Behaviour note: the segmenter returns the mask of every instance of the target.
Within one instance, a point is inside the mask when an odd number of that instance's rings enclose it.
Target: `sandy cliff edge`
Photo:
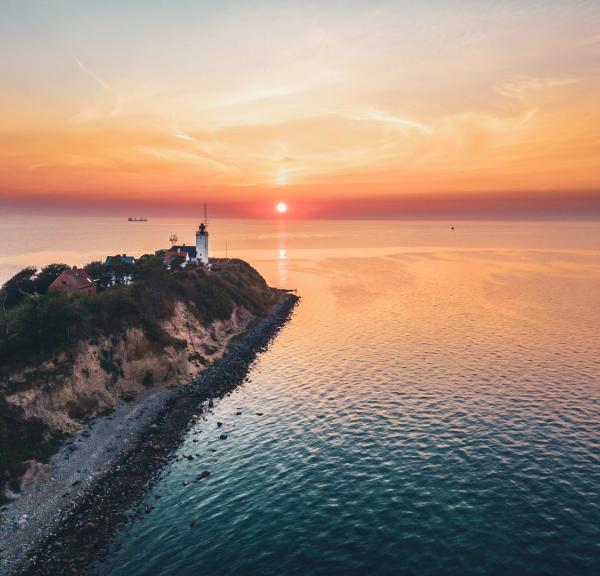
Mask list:
[[[280,291],[275,291],[280,296],[267,315],[256,320],[243,309],[235,311],[229,321],[208,328],[210,342],[221,341],[224,347],[213,352],[214,362],[206,368],[195,366],[197,376],[188,382],[191,386],[165,386],[143,389],[135,402],[119,402],[112,414],[94,420],[65,443],[44,469],[43,480],[27,485],[27,492],[6,507],[0,516],[0,573],[48,574],[47,570],[84,569],[104,548],[114,529],[125,517],[126,508],[167,459],[171,449],[175,449],[191,418],[207,399],[221,397],[241,383],[256,354],[260,353],[289,318],[298,300],[296,296]],[[85,542],[80,539],[80,525],[91,525],[89,518],[101,519]],[[156,421],[160,422],[161,451],[157,452],[156,440],[148,439],[148,434],[156,439]],[[226,346],[234,336],[243,332],[243,336],[232,350]],[[198,333],[198,343],[206,338]],[[76,555],[73,546],[80,547]]]

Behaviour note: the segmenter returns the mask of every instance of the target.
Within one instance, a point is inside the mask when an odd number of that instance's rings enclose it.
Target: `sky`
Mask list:
[[[0,0],[0,209],[158,213],[186,213],[206,202],[223,214],[269,217],[277,200],[288,202],[290,217],[354,216],[533,215],[600,215],[600,2],[518,0],[340,1],[160,1]]]

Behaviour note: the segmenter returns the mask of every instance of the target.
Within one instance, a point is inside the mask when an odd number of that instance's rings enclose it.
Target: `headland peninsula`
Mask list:
[[[253,359],[286,322],[299,298],[291,293],[271,288],[255,269],[239,259],[210,259],[209,266],[187,261],[185,256],[159,253],[135,259],[121,254],[79,269],[55,263],[41,269],[25,268],[4,284],[0,292],[0,413],[0,571],[7,574],[80,573],[105,552],[115,527],[126,519],[126,511],[168,459],[193,419],[242,382]]]

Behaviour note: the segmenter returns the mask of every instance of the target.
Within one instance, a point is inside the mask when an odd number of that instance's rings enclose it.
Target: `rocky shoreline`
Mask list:
[[[87,472],[81,480],[77,477],[70,485],[73,489],[62,495],[53,494],[54,499],[31,526],[24,503],[14,511],[11,520],[1,519],[3,525],[0,529],[0,573],[33,576],[61,574],[85,574],[98,559],[104,557],[116,528],[126,522],[128,511],[157,476],[181,442],[192,421],[212,406],[213,401],[229,393],[243,381],[252,362],[289,319],[299,299],[296,295],[281,291],[277,302],[267,316],[256,322],[223,357],[211,366],[190,384],[158,392],[140,400],[136,407],[114,415],[124,431],[125,438],[117,449],[111,445],[105,449],[114,454],[104,469]]]

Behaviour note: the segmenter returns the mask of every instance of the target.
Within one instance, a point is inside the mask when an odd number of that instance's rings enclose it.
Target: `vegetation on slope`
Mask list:
[[[14,483],[10,486],[14,492],[18,491],[18,486],[14,481],[25,471],[25,461],[34,460],[41,462],[46,462],[56,449],[63,438],[61,434],[51,432],[43,422],[35,418],[25,420],[22,408],[7,403],[4,396],[0,395],[0,488],[7,484]],[[0,490],[0,505],[4,500],[4,492]]]
[[[54,264],[38,272],[33,268],[24,269],[4,284],[0,291],[0,371],[19,364],[41,359],[59,348],[70,350],[80,341],[102,335],[113,336],[121,334],[129,327],[141,327],[150,341],[160,345],[173,344],[171,337],[161,328],[160,321],[172,316],[175,303],[180,300],[189,304],[191,309],[204,324],[229,318],[236,304],[246,307],[254,316],[263,314],[273,297],[264,279],[248,264],[239,260],[216,261],[216,271],[209,272],[200,266],[172,269],[165,268],[160,259],[154,256],[145,256],[133,265],[105,265],[94,261],[85,268],[97,282],[98,294],[91,297],[68,294],[62,291],[48,291],[48,286],[67,266]]]
[[[178,301],[183,301],[203,324],[208,325],[217,320],[229,320],[235,305],[243,306],[256,316],[265,314],[274,296],[265,281],[251,266],[240,260],[214,260],[212,272],[198,266],[166,268],[159,257],[143,256],[134,264],[92,262],[84,268],[96,282],[98,294],[94,296],[82,296],[47,290],[50,284],[67,266],[63,264],[53,264],[38,271],[34,268],[25,268],[4,284],[0,290],[0,488],[9,479],[22,472],[23,462],[30,459],[43,460],[53,452],[59,439],[41,421],[24,419],[22,409],[6,402],[5,397],[15,391],[15,385],[7,376],[18,369],[39,365],[46,360],[60,356],[68,359],[80,342],[101,337],[118,338],[130,327],[141,327],[149,341],[159,347],[179,344],[162,328],[161,321],[170,318]]]

